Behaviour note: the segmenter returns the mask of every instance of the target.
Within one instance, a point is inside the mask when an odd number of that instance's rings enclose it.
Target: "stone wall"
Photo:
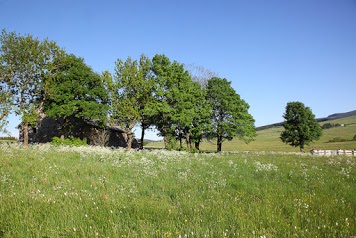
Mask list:
[[[53,137],[62,137],[66,138],[70,136],[82,139],[86,138],[89,145],[95,145],[115,147],[127,147],[126,140],[126,135],[123,130],[117,127],[113,127],[105,126],[104,128],[100,127],[94,123],[89,123],[77,120],[77,119],[70,123],[66,123],[66,128],[63,127],[64,121],[61,119],[57,119],[57,120],[50,118],[44,116],[37,124],[36,126],[29,126],[29,143],[46,143],[51,142]],[[20,125],[18,126],[19,132],[19,141],[23,143],[23,133],[22,126]]]

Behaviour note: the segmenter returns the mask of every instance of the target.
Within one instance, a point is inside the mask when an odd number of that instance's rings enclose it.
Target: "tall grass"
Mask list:
[[[0,237],[349,237],[356,234],[356,208],[355,157],[315,157],[300,154],[258,153],[191,154],[183,152],[170,152],[162,150],[131,152],[95,147],[56,147],[48,145],[35,145],[25,148],[16,144],[0,144]]]

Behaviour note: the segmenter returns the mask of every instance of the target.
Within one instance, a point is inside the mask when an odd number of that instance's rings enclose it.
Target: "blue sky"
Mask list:
[[[98,72],[105,70],[113,71],[115,61],[119,58],[124,60],[129,56],[138,59],[142,53],[151,57],[158,53],[167,55],[170,59],[186,64],[194,64],[202,66],[229,80],[236,91],[250,106],[250,112],[256,121],[256,127],[281,121],[287,102],[300,101],[311,108],[316,117],[324,117],[334,113],[356,110],[356,0],[350,0],[219,0],[189,0],[171,1],[167,0],[95,1],[90,0],[84,1],[65,0],[59,1],[37,0],[0,0],[0,28],[23,34],[30,34],[41,39],[48,38],[55,41],[68,52],[84,58],[87,64]],[[12,134],[17,135],[16,125],[19,120],[11,115],[9,128]],[[147,137],[155,138],[154,132]]]

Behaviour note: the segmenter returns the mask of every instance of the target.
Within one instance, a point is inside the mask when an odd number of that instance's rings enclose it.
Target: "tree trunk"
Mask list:
[[[188,151],[192,151],[191,150],[190,135],[189,132],[186,132],[185,138],[186,136],[186,142],[188,150]]]
[[[0,116],[0,121],[4,119],[9,113],[9,110],[5,109],[7,110],[4,110]]]
[[[200,142],[195,142],[195,147],[199,152],[200,148],[199,150],[200,145]]]
[[[23,142],[25,146],[28,146],[29,142],[29,137],[28,133],[29,131],[28,122],[25,122],[23,125],[23,134],[24,142]]]
[[[168,146],[170,141],[170,137],[166,135],[164,137],[164,145],[165,149],[168,149]]]
[[[145,133],[145,129],[143,125],[141,128],[142,128],[141,137],[140,143],[141,141],[139,149],[142,150],[143,149],[143,145]]]
[[[300,146],[300,152],[303,153],[304,153],[304,146]]]
[[[131,149],[132,141],[133,137],[133,133],[131,131],[127,133],[127,150],[130,151]]]
[[[222,137],[220,136],[218,136],[217,145],[217,152],[221,152],[222,148]]]

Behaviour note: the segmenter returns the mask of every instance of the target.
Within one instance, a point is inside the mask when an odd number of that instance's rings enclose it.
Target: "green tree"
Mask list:
[[[1,78],[0,79],[0,133],[3,132],[7,133],[6,127],[8,123],[8,122],[7,118],[11,110],[12,102],[12,96],[10,91],[9,90],[7,85],[5,84],[3,79]],[[0,56],[1,58],[1,54]]]
[[[43,106],[45,99],[44,84],[54,66],[53,62],[63,51],[57,46],[55,42],[46,39],[42,41],[29,35],[22,36],[13,32],[8,33],[3,29],[0,39],[1,48],[0,53],[0,65],[1,85],[2,89],[6,85],[8,92],[11,92],[13,107],[14,105],[14,112],[22,117],[22,127],[24,135],[24,144],[28,145],[28,125],[35,124]]]
[[[199,150],[200,144],[203,138],[204,133],[211,129],[211,123],[210,114],[211,110],[210,106],[207,102],[206,97],[207,92],[206,88],[208,84],[208,80],[214,77],[217,77],[217,74],[208,69],[201,66],[193,65],[185,65],[185,67],[188,71],[191,77],[192,81],[197,83],[201,87],[194,90],[195,94],[195,99],[194,101],[196,109],[195,110],[195,116],[194,116],[190,132],[190,141],[194,142],[196,150]]]
[[[199,85],[194,92],[194,107],[195,109],[190,127],[186,127],[189,131],[189,139],[188,143],[194,143],[195,147],[196,150],[200,150],[200,143],[202,142],[204,134],[205,133],[210,130],[211,126],[211,121],[210,116],[211,108],[209,104],[207,103],[206,98],[206,90],[201,88]],[[187,147],[191,149],[191,145]]]
[[[87,65],[85,63],[83,59],[71,54],[69,55],[65,55],[56,61],[57,66],[52,72],[53,76],[46,81],[46,103],[45,105],[46,113],[49,117],[56,118],[60,117],[64,119],[63,128],[64,126],[64,132],[69,132],[68,126],[73,123],[94,122],[99,125],[103,125],[107,119],[108,109],[108,96],[105,87],[107,83],[100,75],[96,73]]]
[[[133,129],[138,123],[142,129],[141,140],[143,143],[145,131],[150,125],[150,118],[147,113],[148,107],[152,101],[153,83],[151,72],[151,61],[145,56],[141,54],[140,61],[132,60],[129,56],[125,62],[119,59],[116,63],[115,74],[112,93],[112,109],[111,118],[124,129],[127,136],[127,140],[128,150],[130,150],[132,141],[134,137]],[[143,145],[141,142],[141,149]]]
[[[176,137],[180,143],[180,148],[182,148],[182,141],[184,138],[189,149],[191,144],[190,136],[194,118],[196,120],[199,107],[196,102],[200,103],[203,98],[200,92],[201,89],[199,83],[192,81],[188,71],[184,69],[184,65],[175,61],[171,62],[165,55],[155,55],[153,58],[153,71],[155,75],[156,87],[155,94],[155,100],[151,108],[151,114],[154,115],[154,120],[156,128],[165,139],[165,145],[167,146],[169,137]]]
[[[231,86],[231,83],[225,79],[215,77],[209,80],[208,79],[207,92],[207,100],[211,107],[211,117],[212,125],[210,130],[207,134],[208,138],[217,138],[217,150],[219,153],[222,149],[222,143],[226,140],[231,140],[236,137],[247,143],[251,141],[255,136],[254,118],[248,113],[249,105],[243,100],[240,97]]]
[[[281,134],[280,139],[285,143],[295,147],[299,147],[301,152],[304,152],[304,146],[315,140],[317,140],[321,137],[322,133],[322,129],[319,124],[316,120],[314,115],[309,107],[305,107],[304,103],[298,102],[288,102],[286,108],[286,110],[283,116],[285,120],[284,120],[283,124],[284,130]]]
[[[169,90],[171,87],[170,79],[172,74],[171,65],[169,58],[164,55],[158,55],[158,54],[153,57],[152,62],[152,67],[154,74],[154,81],[155,79],[154,88],[154,100],[148,112],[151,117],[154,118],[154,124],[160,135],[164,137],[165,146],[167,149],[168,141],[169,137],[171,137],[175,129],[172,125],[173,118],[172,117],[174,108],[170,106],[172,104],[171,100],[171,96]]]

